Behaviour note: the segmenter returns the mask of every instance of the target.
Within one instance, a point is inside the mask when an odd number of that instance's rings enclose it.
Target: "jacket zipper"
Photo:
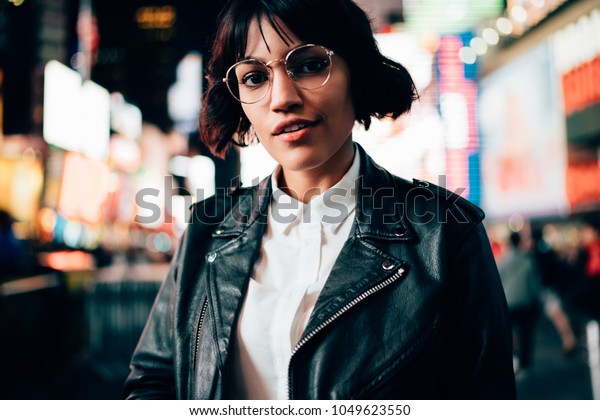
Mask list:
[[[372,288],[365,291],[345,305],[330,317],[319,325],[299,341],[292,352],[288,366],[288,400],[291,399],[292,393],[291,364],[292,365],[292,357],[297,353],[302,346],[322,330],[354,306],[366,298],[375,293],[388,286],[402,277],[405,272],[405,268],[401,266],[395,274]]]
[[[195,345],[194,358],[194,372],[196,371],[196,367],[198,355],[199,346],[200,342],[201,334],[202,329],[205,315],[207,308],[207,297],[205,297],[203,303],[201,310],[198,324],[196,333],[197,332]]]

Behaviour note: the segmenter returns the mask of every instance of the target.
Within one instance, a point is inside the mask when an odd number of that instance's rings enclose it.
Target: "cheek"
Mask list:
[[[255,107],[244,105],[242,103],[243,116],[249,121],[251,126],[257,134],[260,134],[261,128],[261,120],[265,120],[260,116],[264,116],[264,112],[263,112],[258,109],[260,107]]]
[[[352,95],[350,79],[347,73],[345,73],[339,82],[335,87],[335,92],[337,92],[337,104],[339,111],[345,114],[346,118],[354,120],[354,107]]]
[[[244,116],[250,121],[251,125],[253,121],[253,116],[251,110],[247,105],[243,104],[241,104],[243,113],[243,117]]]
[[[343,128],[351,131],[354,125],[355,115],[354,107],[349,86],[342,85],[337,88],[338,94],[331,104],[337,115],[338,125]]]

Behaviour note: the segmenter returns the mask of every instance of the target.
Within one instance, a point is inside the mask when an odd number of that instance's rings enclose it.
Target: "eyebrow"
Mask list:
[[[242,60],[247,60],[251,59],[266,63],[273,60],[267,60],[263,58],[251,55],[247,55],[249,56],[244,56],[243,55]],[[281,58],[282,59],[286,57],[291,51],[303,45],[305,45],[306,44],[302,43],[288,49]],[[265,41],[265,43],[267,46],[268,51],[271,52],[271,51]],[[291,45],[289,44],[285,43],[287,44],[285,45]]]
[[[244,60],[255,60],[260,61],[264,63],[268,62],[262,58],[256,56],[250,55],[246,55],[241,58],[242,62]]]

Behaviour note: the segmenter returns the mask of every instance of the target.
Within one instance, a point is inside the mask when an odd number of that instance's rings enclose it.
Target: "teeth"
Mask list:
[[[295,124],[284,129],[283,132],[287,133],[290,132],[296,131],[307,126],[307,124],[303,123],[299,123],[301,124]]]

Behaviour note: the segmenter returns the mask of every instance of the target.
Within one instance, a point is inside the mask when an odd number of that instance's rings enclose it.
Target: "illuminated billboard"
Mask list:
[[[525,53],[498,69],[481,81],[479,108],[482,150],[482,176],[484,188],[483,206],[489,217],[507,217],[516,213],[526,216],[556,215],[562,213],[568,208],[565,189],[565,176],[567,161],[565,119],[562,109],[558,77],[552,64],[552,52],[549,42],[544,42],[532,48]]]
[[[479,20],[488,18],[495,17],[501,14],[504,8],[504,1],[500,0],[404,0],[402,4],[405,10],[407,28],[415,33],[424,34],[454,34],[470,30]]]
[[[107,90],[91,81],[83,82],[80,75],[57,61],[51,61],[45,66],[44,81],[44,100],[43,133],[44,139],[50,144],[66,150],[80,152],[89,157],[99,159],[106,159],[108,155],[108,149],[110,130],[110,98]]]
[[[103,221],[103,212],[109,189],[110,170],[106,162],[89,158],[78,153],[69,152],[65,156],[58,206],[59,211],[70,220],[82,222],[92,225],[97,225]]]

